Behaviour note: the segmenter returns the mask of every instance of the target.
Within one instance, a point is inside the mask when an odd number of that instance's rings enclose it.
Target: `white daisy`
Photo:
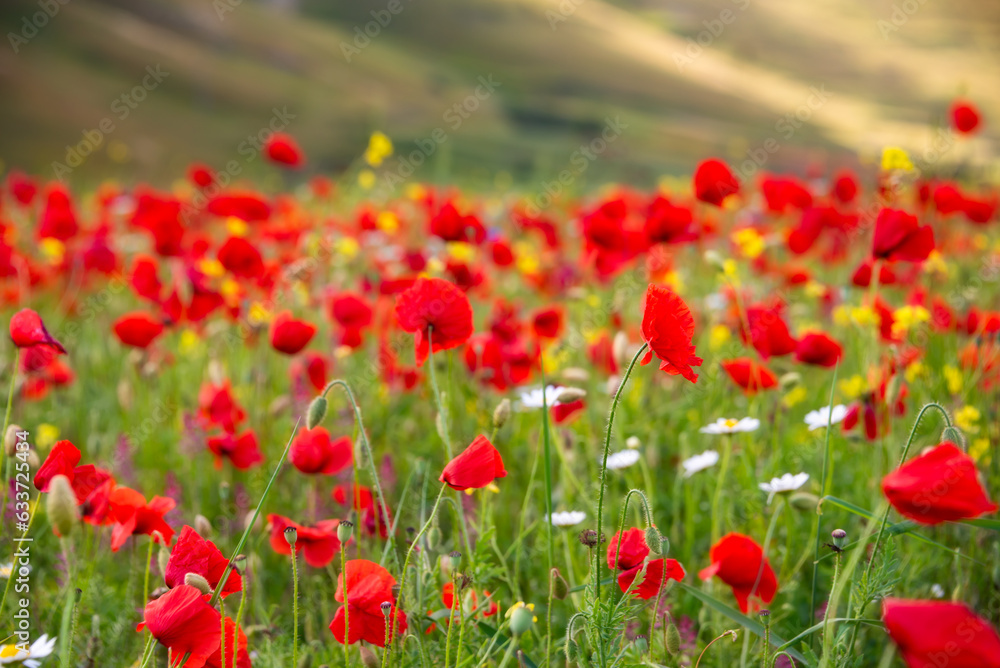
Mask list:
[[[519,410],[531,410],[543,407],[543,392],[542,388],[535,388],[525,392],[520,395]],[[556,399],[566,387],[550,385],[544,389],[544,398],[548,406],[552,406],[557,403]]]
[[[563,527],[572,526],[580,523],[586,519],[586,513],[582,511],[567,511],[563,512],[556,512],[551,515],[551,525],[558,527]]]
[[[695,455],[681,462],[684,472],[684,478],[690,477],[696,473],[711,467],[718,463],[719,459],[719,453],[714,450],[708,450],[700,454]]]
[[[41,664],[41,660],[52,654],[57,638],[50,638],[45,634],[34,641],[27,651],[20,649],[14,644],[0,645],[0,665],[22,663],[27,668],[38,668]]]
[[[945,590],[940,584],[936,583],[931,586],[931,593],[934,597],[939,599],[945,597]]]
[[[637,450],[628,449],[612,453],[608,456],[607,463],[607,469],[612,470],[619,470],[633,465],[640,459],[640,452]]]
[[[728,434],[740,432],[749,432],[756,431],[760,425],[760,421],[755,418],[746,417],[738,420],[729,418],[719,418],[716,422],[701,428],[699,432],[707,434]]]
[[[831,414],[831,408],[827,406],[811,411],[805,416],[804,421],[809,427],[810,431],[825,427],[829,424],[832,425],[840,423],[846,416],[848,412],[848,408],[843,405],[837,405],[832,407],[832,417]]]
[[[13,562],[8,562],[6,563],[0,564],[0,579],[8,579],[12,575],[13,571]]]
[[[803,486],[809,479],[809,474],[805,473],[792,474],[787,473],[778,478],[772,478],[770,482],[764,483],[759,483],[759,488],[763,491],[769,493],[768,502],[770,502],[776,494],[794,491]]]

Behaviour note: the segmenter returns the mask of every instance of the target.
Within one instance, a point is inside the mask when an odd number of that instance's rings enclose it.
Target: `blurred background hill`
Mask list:
[[[781,149],[767,156],[766,169],[801,171],[811,164],[825,167],[854,164],[892,143],[919,153],[931,145],[952,98],[965,94],[979,106],[988,122],[979,138],[952,148],[968,159],[985,161],[995,152],[1000,91],[997,87],[1000,3],[969,0],[935,3],[922,0],[506,0],[140,0],[5,0],[0,7],[0,24],[7,41],[0,50],[2,163],[52,178],[54,165],[106,116],[116,127],[70,180],[88,182],[106,177],[167,183],[195,159],[219,168],[240,155],[242,141],[267,126],[277,108],[293,117],[286,128],[308,153],[310,173],[342,171],[362,153],[372,130],[385,131],[404,155],[440,127],[448,137],[417,175],[425,180],[443,174],[486,179],[505,171],[517,181],[559,171],[579,147],[600,135],[610,117],[624,127],[587,174],[647,186],[663,174],[689,171],[698,159],[714,154],[740,163],[773,138]],[[121,100],[156,65],[169,74],[122,118]],[[494,91],[472,98],[483,80],[495,82]],[[43,8],[59,9],[40,26]]]

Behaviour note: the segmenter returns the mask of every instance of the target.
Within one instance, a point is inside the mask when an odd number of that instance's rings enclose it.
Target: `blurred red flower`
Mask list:
[[[842,347],[836,340],[821,332],[811,332],[806,334],[799,340],[795,352],[796,361],[807,364],[829,367],[835,366],[842,356]]]
[[[726,164],[718,159],[707,159],[699,164],[694,174],[694,188],[696,199],[721,208],[725,198],[740,191],[740,184]]]
[[[206,665],[209,656],[221,649],[222,639],[220,613],[207,602],[201,592],[193,586],[181,584],[158,598],[145,604],[144,621],[137,626],[137,632],[147,627],[154,638],[171,651],[171,666],[180,666],[184,656],[191,654],[183,668],[199,668]]]
[[[293,318],[291,311],[283,311],[275,316],[271,324],[270,333],[270,339],[272,347],[279,352],[289,355],[293,355],[301,351],[311,341],[317,330],[316,326],[307,321]]]
[[[453,489],[459,490],[483,488],[487,486],[497,478],[504,478],[507,474],[500,454],[485,436],[479,434],[464,451],[452,459],[445,467],[439,479]]]
[[[981,117],[977,108],[970,102],[963,100],[956,100],[952,105],[950,111],[950,115],[952,127],[958,132],[962,134],[972,134],[979,126],[981,121]]]
[[[721,361],[721,365],[733,381],[748,395],[752,395],[761,390],[768,390],[777,386],[778,380],[775,374],[766,366],[748,357],[742,357],[734,359]]]
[[[265,145],[265,152],[268,159],[277,164],[292,168],[296,168],[301,167],[304,163],[304,155],[301,149],[294,139],[290,135],[283,133],[273,133]]]
[[[935,246],[933,231],[930,225],[920,226],[915,216],[898,209],[884,208],[878,214],[873,238],[872,257],[876,259],[915,262],[925,261]]]
[[[882,618],[889,635],[899,648],[903,659],[910,668],[924,668],[928,666],[981,667],[1000,667],[1000,637],[990,623],[977,615],[966,604],[941,601],[907,600],[889,597],[884,600],[882,606]]]
[[[59,354],[66,354],[66,349],[54,338],[50,335],[38,313],[31,309],[26,308],[19,311],[12,316],[9,326],[10,336],[14,345],[20,349],[30,348],[40,346],[51,350]]]
[[[136,311],[126,314],[119,318],[113,325],[114,332],[118,339],[125,345],[142,349],[146,348],[163,332],[164,328],[162,321],[148,313]]]
[[[231,432],[227,432],[207,438],[207,446],[214,456],[214,462],[216,469],[221,469],[223,459],[228,459],[237,470],[247,470],[263,461],[263,456],[259,448],[257,437],[253,430],[249,429],[238,435]]]
[[[234,432],[236,428],[246,417],[246,412],[239,404],[233,394],[229,380],[225,380],[217,384],[207,383],[200,388],[198,399],[200,417],[207,426],[218,426],[230,432]]]
[[[764,604],[770,604],[777,592],[778,586],[775,574],[768,560],[763,557],[763,549],[752,538],[738,533],[729,533],[721,538],[710,550],[711,564],[699,573],[699,577],[704,581],[716,576],[732,589],[741,611],[745,614],[749,611],[749,599],[753,597],[759,598]]]
[[[679,296],[671,290],[651,283],[646,292],[641,329],[643,339],[649,347],[640,364],[645,365],[651,361],[654,354],[661,360],[660,369],[671,375],[681,375],[694,384],[699,376],[692,371],[691,366],[701,366],[703,360],[695,354],[695,347],[692,343],[694,328],[694,320],[689,308]]]
[[[399,323],[405,331],[415,334],[417,365],[422,365],[430,353],[457,347],[465,343],[473,333],[472,310],[467,296],[453,284],[443,279],[421,277],[416,280],[413,285],[397,297],[395,310]]]

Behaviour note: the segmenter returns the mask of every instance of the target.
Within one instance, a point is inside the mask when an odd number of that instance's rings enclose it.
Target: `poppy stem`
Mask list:
[[[444,664],[444,668],[448,668],[450,664],[450,657],[452,636],[455,620],[455,611],[457,607],[461,605],[460,600],[460,591],[457,591],[456,577],[457,573],[452,572],[452,599],[449,614],[449,618],[448,629],[446,635],[446,647]]]
[[[830,439],[833,423],[833,402],[839,369],[839,360],[833,370],[827,407],[828,411],[824,448],[824,456],[821,483],[821,497],[825,497],[829,493],[828,489],[830,477],[831,460]],[[810,615],[814,614],[816,607],[816,599],[818,579],[818,560],[813,567],[810,602]],[[820,542],[820,509],[818,506],[814,524],[814,551],[815,559],[819,560]],[[814,643],[810,638],[810,647]]]
[[[551,454],[551,443],[549,417],[549,408],[547,399],[544,354],[541,354],[539,363],[541,371],[542,385],[542,412],[543,434],[543,454],[547,535],[547,566],[550,573],[554,567],[553,527],[552,518],[553,507],[552,502],[552,477]],[[546,636],[546,659],[551,655],[551,647],[552,633],[551,624],[552,586],[550,582],[550,590],[547,611]]]
[[[225,668],[226,662],[226,648],[225,644],[226,638],[226,627],[225,622],[226,616],[224,602],[224,598],[219,598],[220,618],[221,635],[220,652],[220,666]]]
[[[2,483],[2,498],[0,498],[0,509],[4,509],[7,505],[8,489],[8,480],[10,472],[10,461],[6,461],[6,466],[3,466],[6,455],[6,446],[7,430],[10,424],[10,418],[12,410],[12,406],[20,352],[20,348],[15,346],[15,353],[11,370],[11,375],[2,433],[0,437],[3,441],[3,447],[0,447],[0,468],[4,473]]]
[[[721,531],[720,524],[720,508],[722,493],[724,487],[732,452],[732,440],[733,436],[730,434],[723,435],[723,450],[720,467],[712,503],[711,530],[711,540],[713,545],[719,540]]]
[[[239,640],[238,636],[246,599],[246,586],[244,585],[241,589],[241,596],[234,627],[234,647],[232,668],[237,668],[239,649]]]
[[[823,627],[823,655],[828,656],[832,642],[832,635],[829,628],[830,620],[830,608],[829,604],[824,612]],[[833,579],[831,585],[831,592],[836,588],[840,572],[842,560],[842,553],[838,551],[835,555],[835,561]]]
[[[293,668],[298,666],[297,658],[298,656],[298,628],[299,610],[297,552],[294,544],[291,548],[293,583],[293,633],[292,664]],[[345,640],[347,639],[345,634]]]
[[[607,471],[607,461],[609,456],[612,431],[617,408],[624,388],[634,367],[648,346],[647,342],[643,344],[632,359],[617,389],[611,405],[605,440],[599,483],[599,491],[596,520],[598,547],[600,547]],[[600,549],[593,549],[594,563],[593,572],[595,597],[594,606],[594,613],[600,601],[601,571]],[[592,622],[597,623],[596,615]],[[603,657],[603,650],[600,655]]]
[[[149,538],[145,568],[144,582],[142,604],[144,607],[148,601],[149,589],[149,578],[153,547],[155,540],[152,534]]]
[[[348,580],[346,570],[346,542],[341,544],[341,573],[343,588],[345,623],[343,648],[344,658],[344,667],[348,668],[349,664],[349,646],[350,642],[349,625],[349,605]]]

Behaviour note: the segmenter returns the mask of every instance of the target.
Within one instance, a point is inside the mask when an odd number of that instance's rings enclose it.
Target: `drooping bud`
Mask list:
[[[569,387],[563,389],[555,398],[554,403],[571,403],[586,397],[586,391],[582,389],[573,387]]]
[[[285,528],[283,533],[286,541],[289,546],[294,547],[297,541],[297,530],[294,526],[290,526]]]
[[[662,546],[663,539],[662,536],[656,527],[651,525],[645,531],[645,542],[647,547],[656,555],[662,555],[663,544]]]
[[[184,583],[197,589],[203,594],[208,594],[212,592],[211,587],[206,578],[199,574],[191,572],[187,572],[184,577]]]
[[[327,413],[328,407],[327,399],[321,395],[312,400],[308,408],[306,424],[308,429],[313,429],[322,423]]]
[[[7,457],[14,457],[17,451],[17,444],[18,442],[17,433],[21,431],[21,427],[15,424],[10,424],[7,429],[4,436],[4,451]]]
[[[504,426],[510,417],[511,413],[511,403],[509,399],[505,398],[496,406],[492,417],[494,429],[498,430]]]
[[[675,656],[679,654],[680,650],[681,639],[679,631],[671,618],[666,630],[665,642],[667,651],[670,655]]]
[[[951,442],[965,451],[966,448],[966,439],[963,432],[957,427],[952,425],[945,428],[942,433],[941,440],[943,442]]]
[[[337,527],[337,536],[342,546],[345,546],[352,537],[354,529],[354,523],[348,520],[341,520]]]
[[[841,529],[836,529],[831,532],[832,538],[835,546],[839,549],[843,549],[846,545],[847,541],[847,532]]]
[[[553,598],[560,600],[565,599],[569,592],[569,587],[567,582],[561,574],[558,568],[553,567],[550,572],[550,584]]]
[[[63,475],[55,475],[50,482],[47,500],[47,511],[49,520],[60,536],[67,537],[80,519],[80,515],[75,494],[68,478]]]
[[[426,533],[426,541],[429,549],[436,549],[441,544],[442,536],[441,530],[436,526],[432,526]]]
[[[198,514],[194,520],[194,529],[201,537],[206,538],[211,537],[213,530],[211,523],[205,516]]]

